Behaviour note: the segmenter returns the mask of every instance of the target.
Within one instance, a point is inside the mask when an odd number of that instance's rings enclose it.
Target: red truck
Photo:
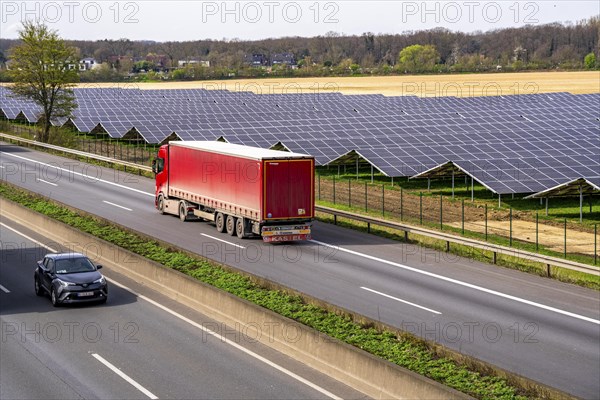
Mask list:
[[[314,217],[314,158],[307,155],[245,146],[216,141],[180,141],[161,146],[153,166],[156,184],[155,205],[161,214],[167,213],[177,215],[182,221],[199,218],[214,222],[218,231],[243,238],[253,235],[262,236],[264,242],[282,242],[311,239],[311,223]]]

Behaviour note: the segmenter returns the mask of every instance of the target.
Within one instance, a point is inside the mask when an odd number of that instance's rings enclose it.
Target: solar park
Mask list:
[[[582,194],[600,191],[600,93],[576,95],[561,93],[461,98],[369,95],[344,95],[339,93],[281,94],[259,94],[221,90],[191,89],[160,89],[156,90],[81,88],[75,90],[78,106],[72,118],[53,121],[53,125],[70,127],[80,132],[101,134],[113,139],[138,139],[153,145],[175,140],[221,140],[245,145],[286,150],[313,155],[318,165],[331,166],[368,166],[388,177],[432,178],[443,177],[469,177],[497,195],[526,194],[546,196],[554,190],[558,193]],[[0,87],[0,117],[34,123],[38,121],[39,109],[34,103],[10,97],[8,88]],[[574,192],[564,189],[574,184],[578,187]]]

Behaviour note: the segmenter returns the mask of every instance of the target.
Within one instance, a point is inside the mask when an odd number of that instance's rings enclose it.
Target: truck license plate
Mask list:
[[[311,239],[311,235],[303,234],[299,235],[287,235],[267,236],[263,236],[263,241],[266,242],[281,242],[294,241],[309,240]]]

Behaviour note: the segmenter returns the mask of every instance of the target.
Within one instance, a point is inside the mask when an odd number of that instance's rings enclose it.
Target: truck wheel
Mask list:
[[[238,238],[242,239],[246,237],[246,223],[244,218],[238,218],[235,225],[236,229],[236,234]]]
[[[160,195],[159,196],[157,202],[157,208],[160,214],[163,215],[164,215],[164,198],[162,194]]]
[[[226,226],[226,230],[229,235],[234,236],[236,233],[236,218],[230,215],[228,217],[227,215]]]
[[[225,231],[225,217],[222,212],[221,214],[220,212],[216,214],[215,222],[217,231],[221,233]]]
[[[179,205],[179,217],[182,222],[185,222],[187,219],[187,214],[188,212],[187,207],[184,201],[181,201]]]

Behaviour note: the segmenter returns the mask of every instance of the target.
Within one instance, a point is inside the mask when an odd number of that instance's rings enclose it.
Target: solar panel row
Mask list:
[[[313,154],[320,165],[346,162],[353,157],[363,157],[388,176],[413,176],[451,161],[496,193],[532,193],[581,177],[593,180],[600,176],[600,94],[574,95],[567,93],[461,98],[450,97],[422,98],[413,96],[343,95],[338,93],[278,94],[257,95],[251,92],[236,92],[198,89],[156,90],[86,88],[75,90],[79,106],[72,119],[53,121],[57,125],[69,124],[81,132],[100,132],[116,139],[138,135],[148,143],[157,144],[174,135],[183,140],[214,140],[220,138],[235,143],[263,147],[279,146],[293,151]],[[9,97],[7,88],[0,88],[0,109],[5,118],[37,122],[39,108],[29,102]]]

